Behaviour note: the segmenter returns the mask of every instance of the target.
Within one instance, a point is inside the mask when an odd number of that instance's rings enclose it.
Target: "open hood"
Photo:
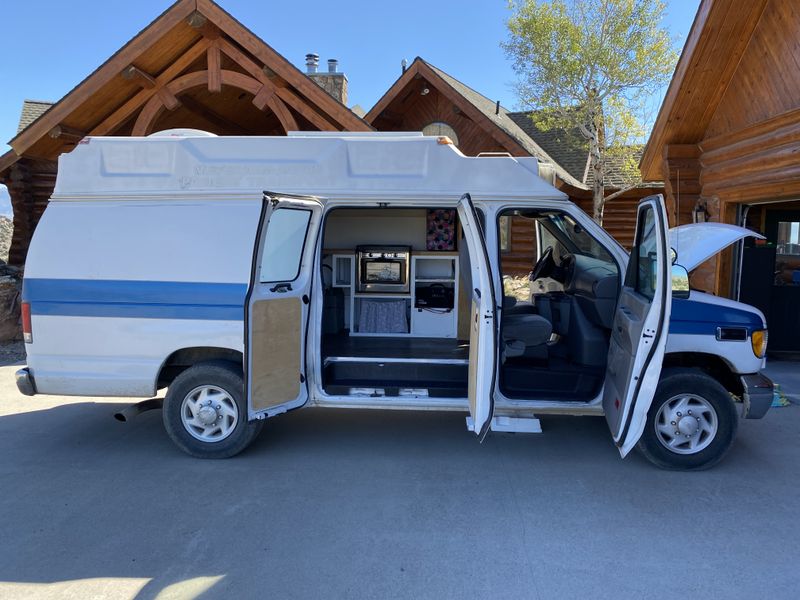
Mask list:
[[[669,241],[671,248],[677,252],[677,259],[676,263],[691,271],[708,259],[737,241],[750,236],[764,240],[764,236],[743,227],[720,223],[699,223],[678,226],[669,230]]]

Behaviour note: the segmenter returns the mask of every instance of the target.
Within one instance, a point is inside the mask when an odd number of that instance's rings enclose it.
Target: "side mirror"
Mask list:
[[[684,299],[688,299],[690,295],[689,278],[687,270],[682,265],[673,264],[671,268],[671,280],[672,294],[673,298]]]
[[[676,262],[678,257],[677,254],[676,250],[674,248],[670,248],[671,263],[673,266]]]

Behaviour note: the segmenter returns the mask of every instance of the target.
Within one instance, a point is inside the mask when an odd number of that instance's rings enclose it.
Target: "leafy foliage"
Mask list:
[[[510,38],[502,44],[519,77],[518,94],[522,102],[532,110],[537,128],[577,130],[589,141],[591,166],[595,176],[595,218],[600,220],[605,199],[603,186],[610,158],[614,163],[628,165],[624,170],[631,186],[641,180],[633,156],[636,142],[642,142],[645,132],[640,117],[648,98],[669,80],[678,59],[670,35],[660,24],[666,8],[662,0],[511,0],[512,15],[507,23]]]

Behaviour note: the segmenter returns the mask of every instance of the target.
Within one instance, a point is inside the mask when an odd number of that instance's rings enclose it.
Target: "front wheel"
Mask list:
[[[710,468],[722,459],[732,445],[738,425],[738,418],[734,404],[729,394],[717,381],[701,371],[688,369],[665,370],[660,381],[652,404],[649,410],[645,429],[638,443],[639,450],[649,461],[662,468],[674,470],[698,470]]]
[[[252,443],[260,431],[262,421],[248,422],[246,403],[243,396],[243,381],[241,369],[232,363],[220,362],[208,362],[195,365],[184,371],[169,385],[163,408],[163,422],[168,435],[177,446],[192,456],[200,458],[227,458],[236,455]]]

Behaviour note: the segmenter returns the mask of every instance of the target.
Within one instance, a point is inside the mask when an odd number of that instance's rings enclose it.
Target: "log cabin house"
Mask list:
[[[800,201],[800,5],[794,0],[702,0],[640,165],[644,178],[663,180],[672,226],[705,219],[746,226],[767,236],[766,243],[744,242],[726,251],[719,260],[710,261],[692,275],[693,286],[752,304],[764,311],[770,328],[770,352],[800,352]]]
[[[551,165],[553,183],[589,212],[592,208],[588,145],[565,132],[537,130],[528,112],[511,112],[420,58],[415,59],[363,119],[347,107],[347,79],[332,59],[326,72],[319,72],[317,55],[306,55],[306,73],[296,67],[211,0],[179,0],[58,102],[25,101],[17,135],[10,142],[12,150],[0,157],[0,181],[8,186],[14,212],[14,234],[9,263],[23,266],[32,233],[54,188],[59,153],[68,152],[86,136],[113,135],[146,135],[156,131],[179,127],[196,128],[223,135],[282,135],[291,130],[328,131],[421,131],[433,135],[449,135],[464,154],[507,153],[516,156],[534,156]],[[645,185],[616,198],[606,209],[604,226],[624,245],[631,244],[636,204],[640,198],[660,190],[660,185]],[[504,266],[507,273],[524,276],[530,269],[534,253],[534,238],[529,222],[511,219],[504,242]],[[612,176],[608,186],[613,190],[620,183]]]

